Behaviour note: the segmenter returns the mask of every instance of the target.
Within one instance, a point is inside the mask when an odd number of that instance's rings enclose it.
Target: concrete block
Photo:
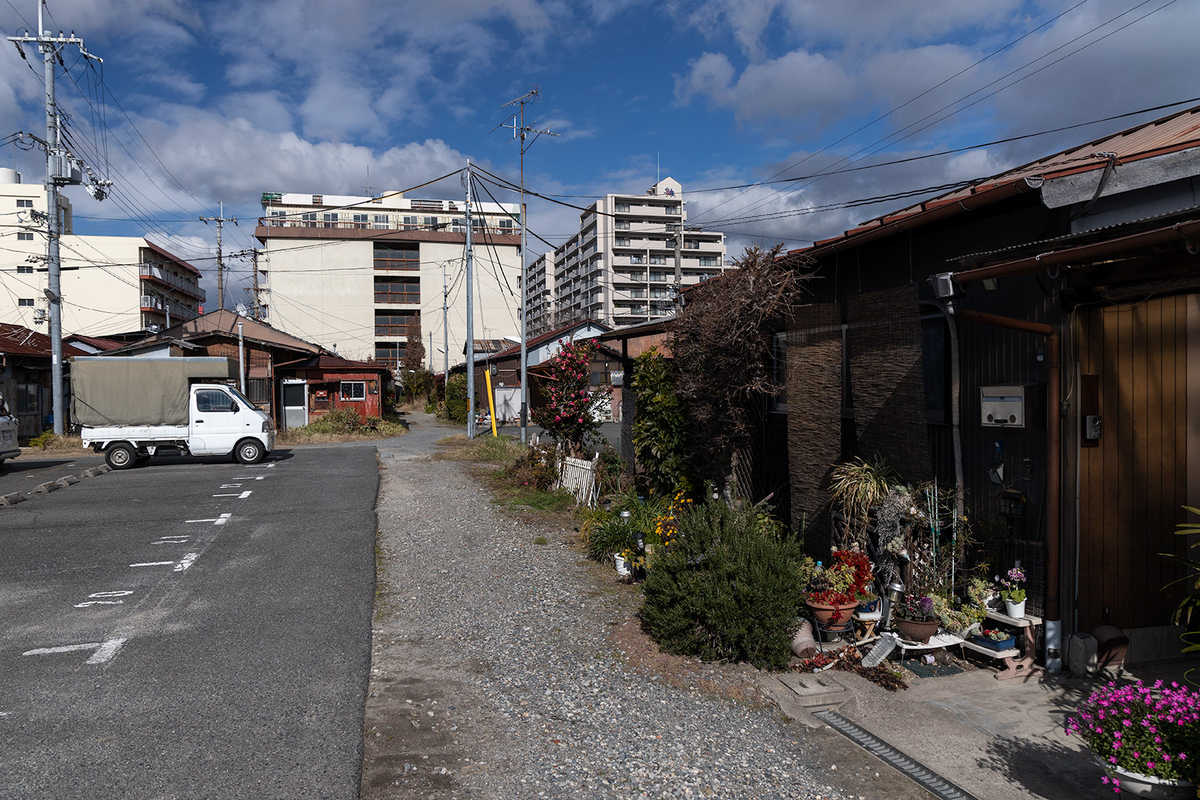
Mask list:
[[[35,493],[48,493],[61,488],[59,483],[54,482],[46,482],[38,485],[34,490]]]
[[[54,482],[64,487],[81,482],[80,479],[73,475],[69,475],[61,478]]]
[[[103,474],[104,470],[98,467],[87,469],[80,473],[82,478],[89,478],[94,477],[98,475]]]
[[[18,492],[0,495],[0,505],[14,505],[25,500],[26,499],[22,493]]]

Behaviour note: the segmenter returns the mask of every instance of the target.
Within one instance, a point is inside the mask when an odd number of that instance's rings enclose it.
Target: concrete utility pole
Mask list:
[[[37,0],[38,31],[36,36],[9,37],[24,60],[25,54],[20,43],[36,43],[43,58],[45,91],[46,141],[47,241],[47,261],[48,287],[44,292],[49,302],[51,353],[51,382],[53,431],[56,436],[64,433],[65,407],[63,389],[61,294],[61,267],[59,247],[61,232],[61,215],[59,209],[59,186],[83,183],[83,164],[62,148],[55,92],[56,62],[63,46],[75,44],[84,58],[103,61],[86,51],[83,40],[73,34],[53,36],[44,28],[43,15],[44,0]],[[88,186],[89,192],[97,199],[103,199],[105,181]]]
[[[674,251],[675,271],[675,292],[674,303],[677,313],[682,305],[682,251],[684,244],[684,225],[681,223],[673,226],[676,232]]]
[[[218,310],[224,310],[224,269],[222,257],[222,232],[224,223],[231,222],[236,226],[238,222],[237,217],[225,218],[223,214],[223,200],[219,205],[219,215],[215,217],[199,217],[200,221],[205,222],[206,226],[210,222],[215,222],[217,229],[217,248]]]
[[[465,250],[465,284],[467,313],[466,324],[467,379],[468,407],[467,436],[469,440],[475,438],[474,361],[473,316],[473,226],[472,219],[471,166],[468,158],[465,174],[466,191],[465,214],[466,227]]]
[[[520,416],[520,440],[523,445],[527,443],[528,408],[527,349],[527,305],[528,295],[526,258],[527,244],[527,214],[524,189],[523,170],[524,155],[527,149],[526,140],[528,132],[556,136],[560,135],[549,130],[539,130],[525,125],[524,116],[524,107],[542,94],[535,86],[528,93],[505,104],[501,108],[519,104],[519,125],[514,117],[513,124],[505,126],[513,129],[515,139],[519,134],[520,170],[520,202],[519,207],[521,231],[520,259],[521,275],[520,285],[521,289],[520,379],[521,387]]]
[[[444,385],[448,377],[448,294],[446,262],[443,262],[443,344],[444,364],[443,375]]]
[[[251,250],[253,277],[253,319],[258,320],[262,319],[261,314],[260,287],[258,273],[258,260],[259,252],[256,248]]]

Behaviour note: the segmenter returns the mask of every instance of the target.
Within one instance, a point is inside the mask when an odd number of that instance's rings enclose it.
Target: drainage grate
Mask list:
[[[974,796],[952,783],[836,712],[830,710],[812,711],[813,716],[821,720],[865,749],[908,776],[937,797],[946,800],[977,800]]]

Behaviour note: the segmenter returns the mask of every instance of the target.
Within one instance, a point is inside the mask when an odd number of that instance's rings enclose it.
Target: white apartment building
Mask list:
[[[267,251],[258,261],[263,290],[261,305],[267,308],[271,326],[326,347],[349,359],[370,360],[396,368],[403,359],[409,341],[419,330],[430,369],[442,370],[443,329],[448,330],[449,365],[461,364],[466,337],[465,259],[466,221],[463,201],[406,198],[399,192],[385,192],[380,196],[342,196],[290,193],[263,194],[264,213],[255,234]],[[474,338],[495,339],[519,335],[520,228],[518,204],[473,203]],[[447,325],[443,326],[443,293],[447,298]]]
[[[608,194],[581,214],[579,232],[558,248],[539,259],[530,271],[526,297],[530,308],[530,336],[582,319],[598,320],[615,327],[644,322],[673,312],[678,290],[719,275],[725,270],[725,234],[688,228],[681,184],[669,177],[657,182],[643,195]]]
[[[60,243],[62,333],[99,336],[157,330],[198,316],[206,295],[199,286],[200,271],[194,266],[141,237],[85,235],[73,235],[71,204],[60,195],[61,236]],[[22,183],[20,174],[10,169],[0,169],[0,277],[6,290],[0,293],[0,321],[48,332],[48,273],[46,267],[46,193],[42,184]]]

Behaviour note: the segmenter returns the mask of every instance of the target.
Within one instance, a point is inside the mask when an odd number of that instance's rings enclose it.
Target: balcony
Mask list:
[[[171,323],[182,322],[197,318],[200,313],[190,308],[161,298],[143,294],[140,298],[140,307],[141,311],[166,317],[170,317]]]
[[[189,281],[174,275],[155,264],[144,263],[139,265],[139,276],[141,280],[166,286],[203,302],[206,298],[206,294],[195,281]]]
[[[257,226],[267,228],[314,228],[348,230],[428,231],[432,229],[422,224],[405,223],[397,220],[386,222],[373,222],[346,220],[304,219],[297,216],[286,217],[259,217]],[[512,218],[506,215],[502,218],[509,222],[510,226],[501,227],[501,217],[487,218],[483,221],[488,224],[478,224],[478,218],[474,227],[475,234],[484,233],[495,235],[520,235],[520,227],[512,225]],[[437,225],[437,230],[465,233],[465,227],[461,225],[453,225],[444,222]]]

